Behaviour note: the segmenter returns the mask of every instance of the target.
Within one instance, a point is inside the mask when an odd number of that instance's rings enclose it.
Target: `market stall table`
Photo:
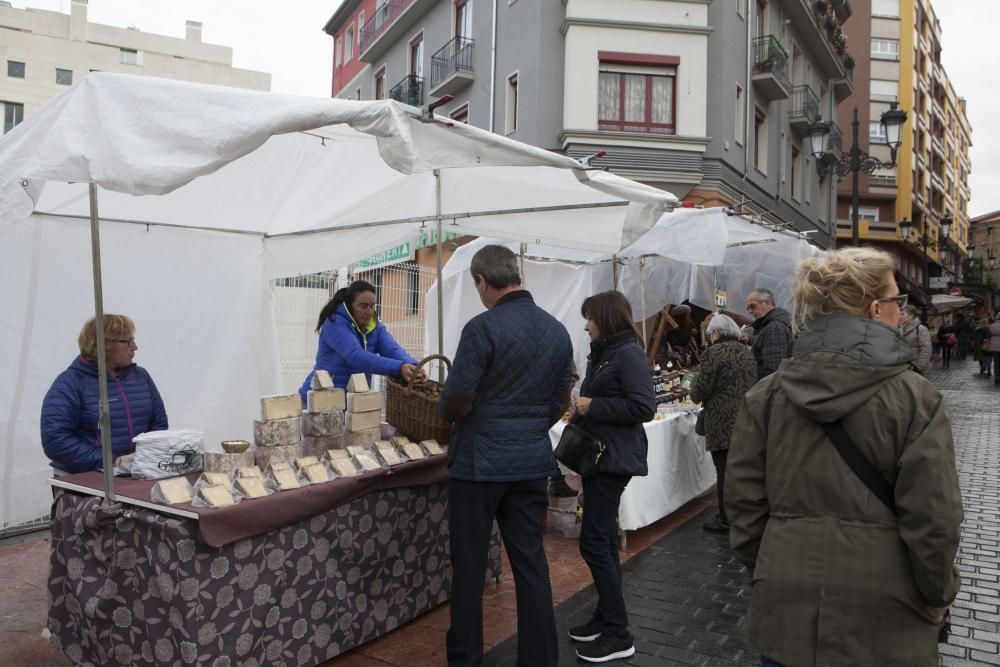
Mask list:
[[[101,505],[102,474],[84,473],[51,480],[54,491],[48,628],[53,642],[77,665],[189,664],[258,666],[267,664],[314,665],[372,640],[447,601],[452,577],[448,548],[446,464],[444,455],[366,474],[284,492],[219,509],[155,506],[148,501],[152,481],[121,479],[115,484],[121,507]],[[487,577],[500,575],[499,539],[493,538]]]
[[[648,476],[633,477],[622,495],[619,512],[619,527],[623,530],[636,530],[659,520],[710,489],[715,483],[715,472],[710,455],[705,450],[704,438],[695,434],[696,415],[686,411],[678,411],[660,420],[644,423],[648,444]],[[560,421],[550,431],[553,448],[557,445],[566,423]]]

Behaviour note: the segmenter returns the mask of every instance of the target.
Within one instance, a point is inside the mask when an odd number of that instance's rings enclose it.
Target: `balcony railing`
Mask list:
[[[390,89],[389,98],[414,106],[421,106],[423,103],[423,78],[411,74],[407,76]]]
[[[360,53],[364,53],[392,23],[412,4],[414,0],[388,0],[376,8],[375,12],[371,19],[365,23],[361,29],[360,38]]]
[[[820,112],[820,104],[819,99],[809,85],[801,85],[791,88],[791,103],[789,115],[789,121],[793,128],[802,132],[819,118]]]
[[[869,178],[870,185],[881,187],[896,187],[896,177],[889,175],[871,175]]]
[[[434,89],[454,75],[462,73],[470,76],[473,71],[473,54],[474,40],[463,36],[457,36],[432,55],[431,62],[432,71],[430,87]]]
[[[767,35],[753,39],[753,79],[770,100],[787,99],[790,86],[787,69],[788,65],[788,56],[778,39],[773,35]]]
[[[838,125],[833,121],[828,124],[830,132],[827,136],[825,151],[821,159],[822,162],[830,164],[838,161],[842,155],[843,149],[843,143],[842,132]]]

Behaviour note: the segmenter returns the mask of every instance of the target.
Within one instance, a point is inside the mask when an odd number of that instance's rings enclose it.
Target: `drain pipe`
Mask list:
[[[491,55],[491,60],[489,106],[490,113],[489,124],[489,130],[492,134],[495,130],[495,110],[496,94],[495,90],[496,72],[496,52],[497,30],[497,21],[498,5],[497,0],[493,0],[492,26],[491,45],[490,51]]]
[[[746,2],[746,10],[744,14],[746,19],[747,61],[745,71],[745,81],[743,93],[745,106],[742,142],[744,150],[744,167],[742,181],[742,194],[745,200],[746,181],[748,177],[750,156],[749,137],[749,117],[751,109],[750,98],[751,72],[753,65],[753,46],[752,33],[753,17],[749,14],[752,8],[759,10],[754,2],[747,0],[738,0],[738,2]]]

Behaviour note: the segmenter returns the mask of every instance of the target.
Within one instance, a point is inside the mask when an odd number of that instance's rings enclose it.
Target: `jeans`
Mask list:
[[[451,625],[446,637],[448,665],[477,666],[483,663],[483,622],[482,603],[489,544],[494,518],[498,524],[514,577],[517,613],[517,664],[529,667],[554,667],[558,662],[558,642],[547,559],[543,546],[541,525],[548,509],[547,479],[505,482],[474,482],[451,479],[449,483],[449,514],[450,544],[453,573],[451,605]]]
[[[950,346],[945,343],[941,345],[942,355],[942,364],[943,368],[949,368],[953,350],[955,346]]]
[[[621,496],[631,477],[627,475],[600,473],[596,476],[583,479],[584,510],[579,543],[580,552],[591,571],[599,599],[593,618],[601,624],[602,633],[625,639],[629,638],[627,613],[625,605],[617,536],[617,521]]]
[[[718,511],[719,518],[723,523],[728,523],[724,502],[724,497],[725,475],[728,449],[716,451],[710,452],[717,476],[717,495],[719,508]]]

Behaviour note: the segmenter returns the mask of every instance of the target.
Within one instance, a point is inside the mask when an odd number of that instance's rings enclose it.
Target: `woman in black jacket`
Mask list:
[[[631,318],[631,307],[624,295],[616,291],[608,291],[586,298],[581,309],[592,343],[580,398],[574,400],[571,411],[573,422],[608,446],[596,475],[583,480],[584,508],[580,539],[580,550],[591,571],[600,598],[593,617],[587,624],[569,629],[570,638],[586,644],[577,649],[577,657],[590,662],[603,662],[633,655],[635,650],[625,607],[617,538],[617,521],[621,495],[632,476],[646,476],[647,441],[643,423],[654,418],[656,406],[650,366],[640,342],[641,337]]]

